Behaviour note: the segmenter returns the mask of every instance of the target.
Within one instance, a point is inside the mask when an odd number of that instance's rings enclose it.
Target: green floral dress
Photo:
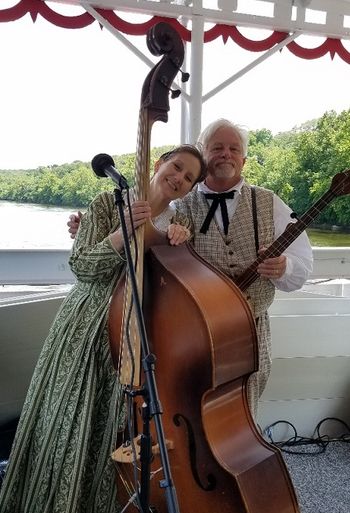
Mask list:
[[[33,376],[21,416],[0,496],[0,513],[110,513],[118,511],[116,496],[115,471],[110,455],[115,448],[118,419],[122,417],[119,407],[120,390],[109,352],[107,319],[109,300],[124,267],[125,257],[114,250],[107,236],[119,226],[119,218],[112,193],[105,192],[96,197],[83,217],[70,260],[71,269],[77,277],[77,281],[61,307],[46,339]]]

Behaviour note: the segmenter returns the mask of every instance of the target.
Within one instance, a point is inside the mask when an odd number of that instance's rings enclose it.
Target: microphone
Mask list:
[[[101,178],[109,177],[122,189],[129,189],[128,183],[126,179],[122,174],[117,171],[113,158],[110,155],[101,153],[97,155],[92,159],[91,164],[93,170],[96,175]]]

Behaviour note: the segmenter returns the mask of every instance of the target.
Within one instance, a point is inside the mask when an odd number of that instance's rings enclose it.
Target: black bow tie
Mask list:
[[[229,223],[227,207],[226,203],[226,199],[233,199],[234,197],[235,190],[231,191],[222,193],[204,193],[204,196],[208,199],[213,200],[206,217],[201,227],[200,232],[205,234],[208,230],[210,223],[214,217],[216,209],[220,205],[222,218],[223,222],[224,232],[227,236]]]

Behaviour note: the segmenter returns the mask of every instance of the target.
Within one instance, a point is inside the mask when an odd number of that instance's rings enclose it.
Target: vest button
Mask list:
[[[229,255],[233,255],[234,253],[231,249],[229,252]]]

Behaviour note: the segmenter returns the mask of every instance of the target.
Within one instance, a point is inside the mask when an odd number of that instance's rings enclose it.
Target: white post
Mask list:
[[[204,20],[203,16],[195,14],[192,18],[192,30],[191,53],[190,82],[190,96],[187,143],[195,143],[197,140],[201,130],[202,95],[203,83],[203,55],[204,33]]]
[[[190,99],[188,93],[186,97],[183,93],[181,96],[181,125],[180,129],[181,131],[180,136],[180,140],[181,144],[188,143],[188,130],[189,108],[189,103]],[[187,42],[184,42],[184,49],[185,51],[183,65],[183,71],[187,72],[188,63],[189,61],[188,56],[189,46]],[[184,27],[188,28],[189,23],[189,19],[183,16],[181,17]],[[191,4],[190,0],[179,0],[181,4],[187,7]],[[183,89],[187,94],[188,90],[188,84],[186,81],[183,85]]]
[[[188,142],[188,129],[189,107],[189,100],[182,93],[181,98],[181,131],[180,138],[181,144]],[[188,44],[184,42],[185,50],[185,55],[184,59],[183,66],[184,71],[187,71],[187,60]],[[187,92],[187,85],[185,82],[183,85],[183,89]]]

